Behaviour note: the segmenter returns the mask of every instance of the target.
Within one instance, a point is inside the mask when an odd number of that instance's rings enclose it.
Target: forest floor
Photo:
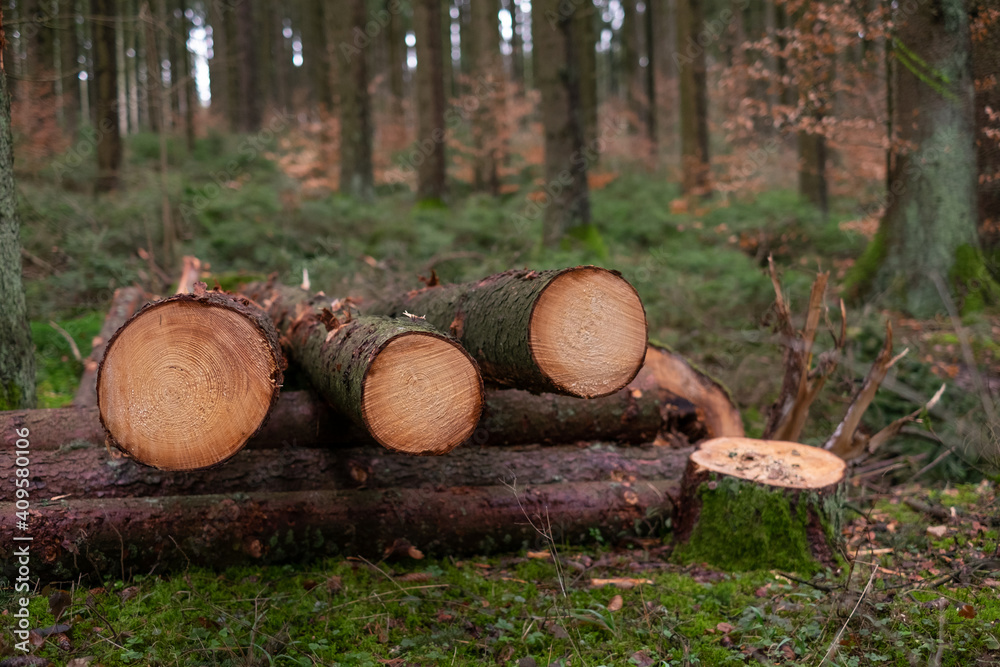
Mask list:
[[[92,655],[99,664],[560,664],[723,664],[730,661],[818,665],[833,647],[829,664],[1000,664],[996,483],[998,437],[982,415],[1000,383],[1000,294],[982,309],[951,303],[961,315],[916,321],[865,303],[849,301],[846,355],[812,410],[802,441],[818,445],[832,432],[882,344],[887,319],[894,323],[896,350],[911,349],[886,380],[864,422],[872,432],[923,404],[943,382],[949,386],[940,405],[855,472],[851,496],[859,513],[850,526],[843,568],[805,584],[775,572],[735,574],[666,565],[664,541],[594,544],[584,549],[553,544],[546,559],[520,553],[497,558],[371,563],[346,559],[293,567],[186,573],[104,582],[103,588],[74,590],[59,622],[73,626],[66,641],[55,631],[35,653],[59,663]],[[357,203],[311,186],[309,173],[288,162],[297,145],[285,139],[245,152],[239,138],[211,134],[189,155],[172,143],[167,188],[174,234],[164,233],[155,136],[129,138],[124,189],[99,200],[86,193],[88,167],[68,169],[60,156],[19,178],[28,305],[37,352],[40,407],[57,407],[71,401],[82,366],[68,340],[86,357],[116,287],[137,283],[153,294],[169,294],[184,253],[199,257],[223,287],[276,272],[282,281],[297,284],[307,268],[313,287],[333,296],[367,296],[419,286],[417,277],[435,271],[443,281],[469,280],[514,267],[550,268],[591,263],[617,269],[636,286],[646,306],[651,338],[674,347],[729,386],[751,436],[760,434],[781,379],[781,349],[768,321],[774,294],[765,266],[772,253],[800,321],[816,270],[831,270],[830,316],[839,331],[836,299],[874,229],[857,200],[837,199],[827,220],[782,187],[714,199],[692,209],[679,203],[677,186],[664,174],[651,174],[605,158],[591,205],[598,233],[551,251],[539,247],[540,220],[531,216],[539,189],[529,168],[512,191],[497,200],[455,187],[448,205],[414,206],[410,193],[384,186],[374,204]],[[50,591],[39,591],[31,610],[39,628],[56,622],[46,600]],[[953,519],[928,518],[905,502],[960,508]],[[592,585],[592,579],[621,577],[651,581],[626,588]],[[10,616],[0,616],[0,657],[10,654]],[[514,228],[513,215],[529,220],[527,229]],[[817,352],[832,343],[826,334],[817,340]]]

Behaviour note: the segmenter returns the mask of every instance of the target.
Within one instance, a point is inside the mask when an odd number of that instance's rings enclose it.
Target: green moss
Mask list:
[[[845,295],[853,301],[869,293],[872,287],[878,270],[886,256],[887,251],[885,230],[880,227],[878,231],[868,244],[864,251],[847,274],[843,283]]]
[[[823,518],[828,535],[836,535],[839,523],[840,499],[821,499],[817,496],[802,496],[810,508],[796,507],[783,491],[767,489],[760,485],[740,481],[734,478],[725,478],[716,481],[715,489],[704,483],[697,491],[702,505],[700,516],[689,540],[675,549],[673,559],[679,563],[706,562],[728,571],[742,571],[777,568],[806,573],[816,572],[821,566],[811,554],[806,530],[809,520],[810,509]]]
[[[22,388],[13,381],[10,381],[4,388],[0,389],[0,411],[5,410],[9,410],[20,409],[22,405]]]
[[[969,244],[963,244],[955,250],[955,260],[949,276],[956,292],[962,300],[960,310],[963,315],[979,312],[985,309],[987,303],[995,303],[997,294],[997,285],[987,270],[984,256],[978,248]]]

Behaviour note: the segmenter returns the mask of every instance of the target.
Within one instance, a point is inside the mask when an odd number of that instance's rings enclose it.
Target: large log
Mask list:
[[[13,522],[0,523],[0,574],[13,581],[17,564],[13,549],[28,544],[32,578],[78,582],[82,576],[93,575],[92,581],[197,565],[221,567],[246,563],[279,563],[335,555],[361,555],[376,557],[400,538],[431,554],[481,554],[545,544],[536,527],[550,530],[557,543],[588,541],[594,528],[609,538],[635,533],[637,527],[656,528],[666,498],[677,486],[671,481],[655,481],[630,486],[619,482],[591,482],[520,487],[517,492],[506,486],[344,491],[321,491],[92,500],[69,499],[33,505],[28,532],[32,542],[14,542]],[[14,516],[14,503],[0,503],[0,514]]]
[[[365,429],[376,441],[391,450],[415,454],[444,454],[468,439],[477,426],[484,406],[483,383],[475,362],[462,347],[424,322],[408,318],[354,317],[344,309],[334,313],[329,299],[323,294],[311,294],[302,289],[272,284],[255,283],[245,287],[242,293],[262,305],[282,334],[282,343],[292,359],[302,368],[317,391],[337,410]]]
[[[284,359],[279,346],[277,333],[265,315],[248,301],[219,292],[201,290],[194,294],[181,294],[146,305],[112,336],[98,371],[97,394],[100,419],[107,432],[109,442],[137,461],[166,470],[186,470],[219,464],[232,456],[261,428],[276,401],[283,378]]]
[[[92,340],[92,351],[84,361],[84,370],[72,404],[78,407],[91,407],[97,405],[97,373],[99,365],[109,341],[116,331],[124,325],[147,300],[144,291],[137,287],[124,287],[115,290],[110,308],[106,316],[99,334]]]
[[[589,443],[585,446],[572,445],[497,447],[462,446],[446,457],[410,457],[378,447],[243,449],[223,466],[202,470],[168,472],[140,465],[122,456],[110,456],[104,447],[85,445],[58,451],[30,450],[29,494],[38,500],[70,496],[76,498],[109,498],[228,493],[265,489],[271,492],[371,488],[405,488],[494,485],[511,478],[527,485],[582,481],[681,479],[690,449],[653,446],[618,446],[608,443]],[[11,501],[15,487],[15,456],[0,458],[0,500]]]
[[[644,310],[636,290],[617,273],[590,265],[551,271],[507,271],[476,282],[460,284],[435,284],[365,308],[366,313],[396,316],[410,313],[425,318],[436,327],[455,336],[478,361],[484,377],[500,385],[537,392],[551,392],[590,398],[611,394],[628,384],[640,369],[646,349],[647,327]]]
[[[843,520],[843,495],[846,465],[842,459],[822,449],[790,442],[724,437],[703,442],[690,456],[676,507],[675,559],[680,562],[707,562],[728,570],[781,569],[811,573],[822,566],[833,566]]]

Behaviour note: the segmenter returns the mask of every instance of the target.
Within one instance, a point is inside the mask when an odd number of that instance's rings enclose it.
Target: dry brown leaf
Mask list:
[[[622,609],[623,605],[623,599],[621,595],[614,595],[608,603],[607,609],[612,612],[616,612]]]
[[[976,612],[974,606],[970,604],[963,604],[958,611],[958,615],[964,618],[968,619],[972,619],[976,617]]]
[[[724,634],[727,634],[731,632],[735,629],[732,625],[726,622],[721,622],[716,625],[715,630]]]
[[[932,536],[938,538],[942,538],[947,534],[948,530],[947,526],[941,525],[937,526],[929,526],[926,530],[927,533]]]

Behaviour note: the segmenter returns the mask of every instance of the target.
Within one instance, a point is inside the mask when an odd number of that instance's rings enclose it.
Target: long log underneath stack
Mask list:
[[[617,273],[591,265],[551,271],[507,271],[476,282],[460,284],[435,284],[365,308],[366,313],[399,317],[407,313],[426,318],[428,323],[455,336],[477,361],[485,378],[498,384],[537,392],[552,392],[590,398],[611,394],[632,381],[641,366],[646,347],[647,327],[643,306],[635,289]]]
[[[706,441],[690,455],[677,505],[674,559],[680,562],[708,562],[726,570],[783,569],[809,573],[823,566],[833,566],[843,518],[843,489],[846,465],[842,459],[822,449],[789,442],[724,437]]]
[[[261,428],[276,400],[282,383],[284,360],[279,346],[277,333],[265,315],[248,301],[219,292],[207,292],[203,284],[196,294],[180,294],[145,306],[111,337],[98,371],[97,396],[101,421],[108,433],[108,441],[139,462],[165,470],[187,470],[219,464],[233,455]]]
[[[445,454],[468,439],[478,425],[484,402],[482,378],[473,359],[455,342],[421,321],[405,318],[367,317],[355,318],[347,311],[332,312],[329,299],[321,294],[314,295],[297,288],[258,283],[246,287],[242,293],[263,306],[283,335],[282,341],[291,358],[305,371],[313,386],[335,408],[364,429],[385,448],[412,454]]]
[[[522,487],[516,493],[508,486],[397,489],[358,491],[318,491],[151,498],[124,498],[113,501],[68,499],[34,506],[29,524],[32,574],[45,581],[78,581],[81,574],[93,574],[98,582],[105,576],[124,577],[197,564],[221,567],[249,562],[280,563],[333,555],[364,555],[375,558],[400,538],[427,552],[452,555],[512,550],[544,543],[529,521],[549,527],[559,543],[589,540],[591,528],[599,527],[609,537],[634,534],[638,524],[654,528],[667,495],[677,488],[673,482],[659,481],[628,486],[615,482],[593,482]],[[11,521],[0,526],[0,574],[12,579],[16,562]],[[0,503],[0,512],[13,517],[14,503]]]

